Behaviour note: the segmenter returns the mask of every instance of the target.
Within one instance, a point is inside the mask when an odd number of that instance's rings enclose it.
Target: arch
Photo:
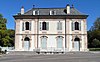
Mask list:
[[[80,41],[80,39],[79,38],[75,38],[74,41]]]
[[[77,22],[75,22],[75,30],[79,30],[79,23]]]
[[[74,50],[76,51],[80,51],[80,38],[76,37],[74,40]]]
[[[26,22],[25,24],[26,30],[29,30],[29,22]]]
[[[24,40],[24,50],[27,51],[29,50],[30,46],[30,38],[29,37],[25,37]]]

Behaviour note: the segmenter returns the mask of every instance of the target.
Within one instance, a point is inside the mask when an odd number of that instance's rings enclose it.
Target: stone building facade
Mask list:
[[[87,28],[86,17],[87,19],[88,15],[82,13],[77,10],[73,5],[71,7],[68,3],[67,6],[64,8],[33,8],[25,12],[24,11],[24,7],[21,8],[21,13],[18,14],[13,16],[15,19],[15,24],[16,22],[15,29],[15,50],[18,51],[32,51],[36,50],[45,51],[65,51],[63,52],[70,51],[88,51],[87,44]]]

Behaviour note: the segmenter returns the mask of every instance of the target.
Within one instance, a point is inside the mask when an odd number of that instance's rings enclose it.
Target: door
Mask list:
[[[74,49],[75,51],[79,51],[79,41],[75,41],[74,44]]]
[[[30,47],[30,40],[27,36],[24,40],[24,51],[28,51]]]
[[[29,41],[24,41],[24,50],[27,51],[29,50]]]
[[[74,50],[76,51],[80,51],[80,39],[79,38],[75,38],[74,41]]]
[[[41,46],[42,49],[46,49],[47,47],[47,37],[43,36],[45,37],[42,37]]]

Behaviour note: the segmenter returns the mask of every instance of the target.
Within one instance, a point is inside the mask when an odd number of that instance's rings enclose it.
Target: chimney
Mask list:
[[[22,5],[21,11],[21,15],[25,14],[24,13],[24,7]]]
[[[70,14],[70,5],[68,3],[66,8],[67,10],[67,14]]]

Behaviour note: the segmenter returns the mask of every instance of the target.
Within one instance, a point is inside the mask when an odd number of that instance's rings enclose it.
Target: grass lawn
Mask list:
[[[100,48],[89,48],[89,51],[100,51]]]

